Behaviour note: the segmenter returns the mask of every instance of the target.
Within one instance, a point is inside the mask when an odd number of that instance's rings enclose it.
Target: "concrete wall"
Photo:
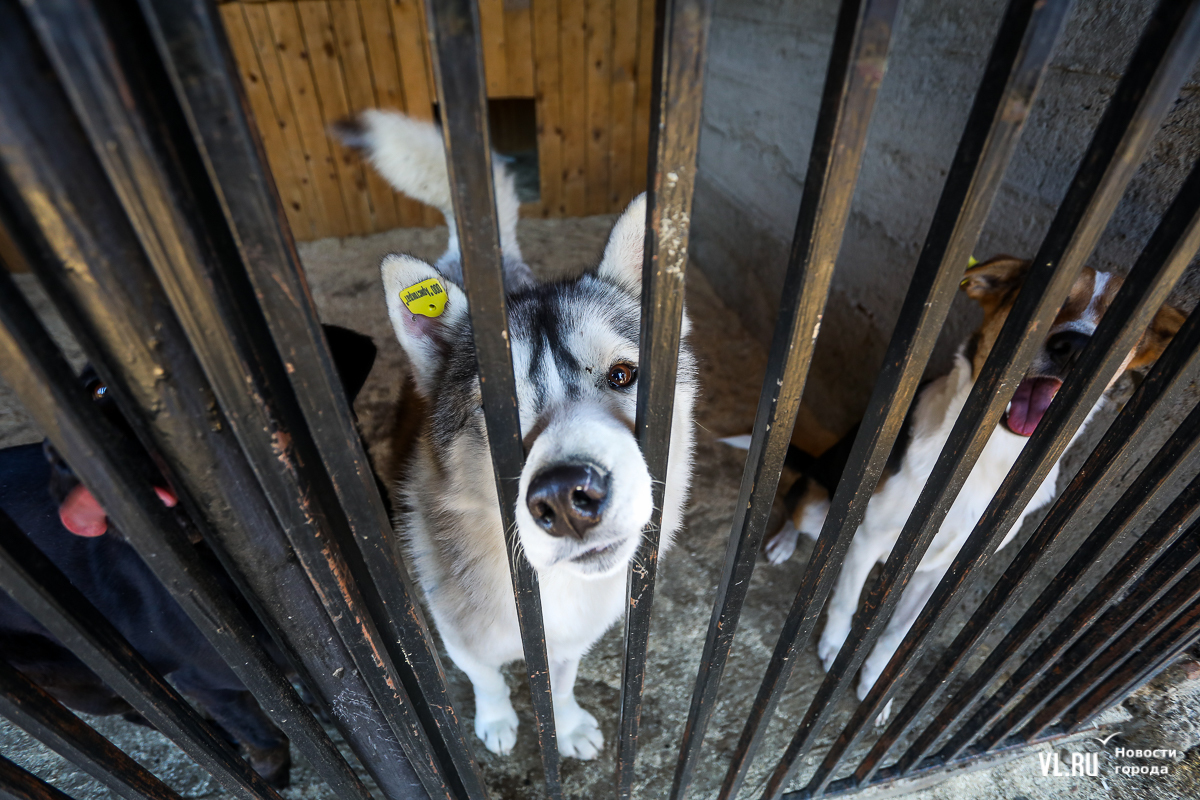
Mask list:
[[[805,398],[827,427],[840,434],[861,416],[912,272],[1005,4],[999,0],[906,0],[894,34],[888,71],[878,98],[859,181]],[[837,0],[716,0],[711,36],[692,237],[693,259],[763,344],[769,343],[804,178],[837,9]],[[1148,0],[1124,2],[1077,1],[976,253],[981,259],[1000,252],[1033,257],[1154,5]],[[1188,82],[1089,263],[1100,269],[1126,272],[1200,151],[1200,72]],[[955,302],[929,373],[944,372],[953,351],[979,321],[974,305],[961,296]],[[1187,306],[1200,277],[1192,271],[1176,295]]]

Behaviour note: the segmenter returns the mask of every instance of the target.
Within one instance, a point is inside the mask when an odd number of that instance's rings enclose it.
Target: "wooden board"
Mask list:
[[[613,28],[611,90],[610,176],[608,209],[616,213],[624,208],[636,193],[632,183],[634,121],[637,90],[638,26],[639,0],[613,0]]]
[[[265,6],[246,4],[242,8],[247,32],[258,60],[259,72],[274,121],[275,135],[270,137],[264,135],[264,142],[275,141],[274,147],[267,145],[268,153],[275,148],[282,158],[275,162],[282,170],[273,167],[277,185],[281,185],[279,175],[290,173],[297,183],[298,191],[285,199],[285,204],[302,216],[303,225],[292,224],[294,235],[301,239],[325,236],[325,216],[322,204],[314,189],[305,152],[300,140],[287,86],[280,67],[266,12]],[[260,130],[265,130],[269,124],[259,124]],[[255,81],[243,79],[251,87]],[[286,168],[280,162],[286,158]]]
[[[329,124],[370,108],[396,109],[422,120],[436,116],[436,95],[422,0],[220,0],[220,11],[286,215],[298,240],[443,223],[440,213],[395,193],[369,165],[330,134]],[[558,217],[618,211],[645,187],[653,41],[654,0],[479,0],[488,98],[531,98],[536,119],[523,122],[537,130],[540,200],[522,203],[522,213]],[[511,106],[505,106],[504,119],[511,120]]]
[[[390,11],[386,0],[358,0],[372,73],[378,107],[393,110],[406,111],[406,105]],[[396,194],[395,198],[401,227],[420,226],[424,225],[424,209],[422,205],[402,195]]]
[[[513,97],[531,97],[535,95],[535,88],[532,43],[532,23],[531,0],[503,0],[507,80],[506,95]]]
[[[587,213],[587,142],[588,132],[587,91],[586,9],[585,0],[560,0],[560,66],[563,136],[563,203],[565,216],[580,216]]]
[[[489,97],[497,97],[508,96],[507,63],[507,53],[505,39],[503,0],[477,0],[481,30],[483,54],[487,93]]]
[[[295,5],[291,3],[267,3],[266,7],[270,30],[296,118],[298,133],[315,191],[323,210],[323,225],[318,226],[324,236],[345,236],[351,233],[342,197],[338,167],[330,148],[322,116],[320,104]]]
[[[587,0],[587,190],[587,214],[608,213],[610,204],[609,197],[611,122],[610,114],[611,96],[612,0]]]
[[[336,34],[331,20],[329,3],[325,0],[301,0],[296,5],[318,99],[330,154],[336,165],[349,232],[360,235],[374,231],[371,204],[362,165],[353,152],[340,143],[330,133],[332,124],[349,117],[350,109]]]
[[[537,117],[539,160],[540,212],[543,216],[558,217],[567,215],[563,202],[563,124],[562,120],[559,57],[559,0],[532,0],[534,27],[533,44],[534,70],[536,82],[535,109]]]
[[[428,50],[422,0],[392,0],[389,4],[392,24],[395,35],[395,45],[404,91],[406,113],[417,119],[430,120],[434,118],[434,101],[436,90],[431,79],[431,55]],[[410,206],[413,220],[410,224],[430,226],[445,224],[440,212],[427,206],[415,204]]]
[[[378,106],[370,77],[372,73],[362,29],[358,3],[353,0],[333,0],[330,5],[330,14],[346,84],[349,114],[354,114]],[[366,192],[371,206],[373,231],[388,230],[399,226],[400,222],[393,191],[384,179],[370,166],[361,162],[357,153],[343,146],[339,156],[348,164],[358,162],[366,184]]]
[[[648,174],[647,170],[649,155],[648,149],[652,121],[651,106],[651,96],[653,81],[653,60],[655,45],[655,16],[656,0],[640,0],[640,16],[637,70],[637,90],[634,123],[635,130],[631,181],[634,194],[648,189]]]

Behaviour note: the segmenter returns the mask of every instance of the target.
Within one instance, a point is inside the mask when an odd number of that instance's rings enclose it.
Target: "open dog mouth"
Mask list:
[[[1019,385],[1010,402],[1002,421],[1009,430],[1018,435],[1028,437],[1035,431],[1055,395],[1062,385],[1062,381],[1054,378],[1046,377],[1027,377]]]

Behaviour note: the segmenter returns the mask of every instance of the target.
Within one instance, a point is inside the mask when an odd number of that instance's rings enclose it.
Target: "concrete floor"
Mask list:
[[[715,441],[718,437],[750,430],[766,360],[764,351],[723,304],[697,269],[688,277],[688,309],[696,323],[692,342],[699,358],[702,392],[697,412],[696,468],[686,530],[662,561],[655,605],[635,797],[664,798],[668,791],[738,491],[744,455]],[[376,269],[383,253],[401,251],[433,260],[444,246],[445,229],[395,231],[357,239],[316,241],[300,249],[323,319],[371,334],[380,348],[380,359],[355,408],[376,463],[386,472],[390,459],[388,440],[403,373],[403,358],[387,323]],[[776,568],[761,560],[756,569],[690,798],[714,797],[812,547],[806,539],[790,562]],[[1166,798],[1199,796],[1200,748],[1164,776],[1129,778],[1111,772],[1118,762],[1102,761],[1100,778],[1043,777],[1038,758],[1032,755],[951,778],[931,788],[903,787],[921,800],[981,798]],[[562,771],[566,797],[583,800],[611,797],[622,656],[621,629],[612,629],[583,662],[577,688],[580,703],[597,715],[609,744],[595,762],[564,761]],[[612,217],[558,221],[528,220],[521,222],[522,248],[540,276],[578,272],[598,260]],[[523,666],[515,665],[509,674],[522,724],[515,753],[501,758],[475,747],[495,799],[543,797]],[[109,719],[91,721],[107,736],[189,798],[222,797],[219,787],[158,734]],[[1200,716],[1200,682],[1177,670],[1142,702],[1155,723],[1135,735],[1194,746],[1200,740],[1190,721]],[[813,646],[803,653],[742,796],[754,798],[823,677]],[[81,800],[104,797],[110,793],[0,719],[0,751]],[[287,798],[325,798],[327,793],[305,764],[296,765]],[[40,437],[17,413],[0,414],[0,441],[10,445]],[[473,714],[470,686],[446,658],[452,695],[469,732]],[[831,433],[820,428],[820,410],[803,409],[798,440],[827,444]],[[850,713],[847,701],[820,739],[820,754]],[[1107,718],[1133,740],[1135,724],[1119,709]],[[1111,407],[1100,414],[1087,437],[1092,443],[1111,417]],[[1071,475],[1081,460],[1080,447],[1066,457],[1064,475]],[[953,623],[959,625],[984,592],[977,589]],[[1003,562],[985,570],[987,586],[999,573]],[[1066,750],[1097,749],[1098,744],[1077,742]],[[0,408],[12,408],[0,394]]]

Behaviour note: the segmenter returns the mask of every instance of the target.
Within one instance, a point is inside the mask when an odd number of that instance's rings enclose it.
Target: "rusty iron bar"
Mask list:
[[[651,478],[653,511],[628,574],[623,673],[617,740],[616,777],[618,798],[631,799],[641,717],[652,606],[667,475],[682,324],[692,202],[696,172],[708,30],[713,0],[660,0],[656,4],[654,70],[652,80],[647,203],[642,286],[639,367],[635,432]]]
[[[862,426],[848,462],[848,473],[858,478],[843,482],[833,496],[827,524],[841,531],[856,530],[900,430],[949,307],[957,293],[962,271],[976,242],[1040,86],[1072,0],[1044,3],[1018,0],[1009,5],[999,25],[998,32],[922,252]],[[816,780],[834,773],[844,756],[866,729],[863,725],[843,731],[827,755]],[[864,458],[861,448],[870,448]]]
[[[1200,500],[1200,482],[1194,480],[1171,504],[1059,625],[1050,636],[1065,635],[1071,647],[1059,646],[1050,638],[1028,657],[1031,667],[1020,669],[1028,678],[1021,687],[1034,689],[972,748],[981,751],[991,750],[1014,730],[1022,726],[1054,698],[1056,692],[1086,669],[1102,650],[1127,631],[1137,617],[1161,597],[1179,578],[1193,555],[1189,549],[1196,541],[1197,526],[1193,523]],[[1177,438],[1192,437],[1191,445],[1169,442],[1146,471],[1167,472],[1171,458],[1186,449],[1194,452],[1199,412],[1195,409],[1185,423],[1189,428]],[[962,736],[978,735],[991,720],[986,718],[969,722],[970,731]],[[954,740],[942,752],[948,752],[958,745]],[[1190,537],[1176,547],[1176,542],[1181,536]],[[1162,556],[1171,547],[1169,558]],[[1157,483],[1165,483],[1166,474]]]
[[[1106,648],[1021,731],[1020,738],[1031,739],[1046,735],[1056,719],[1065,714],[1070,716],[1066,728],[1084,725],[1103,709],[1118,701],[1151,675],[1163,658],[1186,648],[1200,626],[1200,539],[1191,531],[1191,538],[1183,538],[1148,572],[1143,585],[1136,590],[1139,602],[1144,596],[1161,597],[1119,637]],[[1127,614],[1118,606],[1110,613],[1114,620],[1102,618],[1097,627],[1104,629]],[[1141,651],[1157,654],[1158,658],[1141,661],[1135,656]],[[1165,579],[1165,585],[1155,586],[1156,579]]]
[[[1083,705],[1078,717],[1071,713],[1065,723],[1073,731],[1078,731],[1106,709],[1118,703],[1147,683],[1165,669],[1193,649],[1200,640],[1200,602],[1196,602],[1173,622],[1171,626],[1145,644],[1145,650],[1158,654],[1148,663],[1129,666],[1107,680],[1081,701]]]
[[[1077,511],[1098,500],[1128,463],[1131,451],[1152,428],[1149,421],[1156,408],[1179,398],[1199,369],[1200,320],[1190,320],[1171,347],[1141,386],[1010,566],[993,592],[1018,591],[1028,578],[1031,560],[1040,564],[1053,555],[1042,556],[1036,546],[1054,548]],[[1115,528],[1098,527],[1005,635],[1002,645],[997,646],[918,741],[924,751],[913,757],[919,761],[934,743],[933,729],[940,735],[983,700],[983,692],[1010,659],[1047,624],[1049,608],[1075,602],[1090,572],[1116,544],[1146,498],[1135,495],[1125,520]],[[1064,651],[1083,631],[1082,627],[1068,629],[1061,626],[1031,654],[1026,656],[1000,689],[979,708],[960,732],[951,737],[938,756],[948,761],[971,741],[970,731],[986,730],[1009,710],[1021,690],[1040,679],[1047,664]]]
[[[560,800],[562,793],[549,670],[537,576],[517,542],[515,511],[524,457],[510,342],[494,191],[478,7],[472,0],[424,0],[450,184],[483,403],[485,421],[505,537],[548,799]]]
[[[243,800],[279,800],[279,796],[129,643],[69,581],[63,573],[27,539],[4,512],[0,510],[0,587],[122,698],[214,778],[230,795]],[[128,523],[146,524],[152,510],[170,526],[174,519],[163,509],[152,509],[157,500],[151,488],[137,485],[131,493],[120,487],[116,488],[127,496],[120,508],[111,504],[112,516],[127,531],[133,529]],[[59,442],[69,436],[75,458],[100,443],[114,447],[107,458],[113,461],[128,453],[119,433],[107,428],[93,429],[91,441],[68,419],[60,436],[56,429],[51,436]],[[6,374],[20,380],[19,387],[31,397],[39,393],[47,403],[63,399],[45,391],[38,378],[17,373],[10,358],[12,342],[5,328],[0,328],[0,362]]]
[[[388,740],[384,718],[370,707],[352,708],[332,702],[342,691],[365,697],[370,695],[286,540],[222,413],[212,403],[212,391],[103,173],[84,155],[89,149],[56,86],[38,72],[31,89],[7,117],[14,158],[21,140],[23,194],[49,203],[36,203],[38,218],[13,191],[13,203],[24,208],[24,220],[15,207],[5,212],[6,227],[89,357],[144,445],[157,454],[191,519],[222,562],[305,685],[309,687],[356,753],[382,756],[362,761],[386,794],[404,798],[415,780],[398,744]],[[325,762],[312,753],[314,766],[325,772]],[[8,83],[10,91],[27,84],[28,80]],[[42,226],[54,235],[39,239]],[[240,555],[235,564],[227,553]]]

